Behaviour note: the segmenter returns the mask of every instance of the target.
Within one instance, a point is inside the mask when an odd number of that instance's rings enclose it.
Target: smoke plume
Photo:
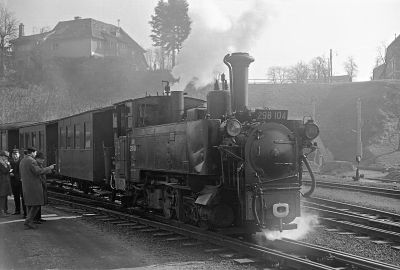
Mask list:
[[[216,1],[214,0],[189,1],[189,15],[192,20],[192,30],[187,40],[183,43],[183,47],[177,58],[177,64],[173,70],[173,75],[181,80],[173,86],[174,90],[183,90],[188,83],[194,79],[195,87],[201,87],[212,81],[218,74],[226,70],[222,61],[224,56],[228,53],[241,51],[246,52],[255,44],[256,38],[262,30],[267,20],[266,3],[262,0],[249,0],[251,1],[237,0]]]
[[[297,217],[294,221],[298,226],[298,228],[294,230],[286,230],[282,232],[276,231],[270,231],[266,230],[264,231],[265,237],[269,240],[276,240],[284,238],[292,239],[293,240],[297,240],[302,238],[312,230],[313,226],[314,225],[318,224],[318,218],[316,215],[306,214],[308,213],[303,213],[301,217]]]

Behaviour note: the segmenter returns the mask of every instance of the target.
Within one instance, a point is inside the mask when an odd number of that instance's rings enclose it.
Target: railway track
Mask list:
[[[400,246],[400,215],[388,212],[378,210],[345,203],[338,202],[319,198],[310,198],[302,202],[302,207],[308,211],[316,211],[319,215],[319,220],[328,225],[337,227],[341,229],[354,232],[359,234],[386,240],[396,243]]]
[[[211,249],[213,253],[222,252],[238,260],[243,259],[252,260],[264,266],[282,269],[322,269],[326,270],[341,269],[366,269],[370,270],[375,269],[400,269],[395,266],[340,252],[321,247],[287,239],[261,244],[257,244],[217,233],[203,230],[196,227],[168,220],[168,223],[164,218],[155,216],[151,219],[135,214],[124,212],[117,204],[111,205],[85,198],[64,194],[49,192],[50,203],[66,205],[75,209],[73,210],[84,217],[95,218],[101,222],[105,222],[132,230],[137,230],[143,233],[149,233],[154,237],[160,238],[160,241],[181,241],[188,244],[196,244],[206,243],[218,246],[218,248]],[[112,209],[105,209],[111,206]]]
[[[346,184],[339,183],[335,183],[323,181],[317,181],[317,187],[338,189],[351,191],[362,192],[370,194],[399,199],[400,199],[400,190],[392,189],[388,189],[375,187],[365,186]],[[307,180],[303,180],[303,183],[307,185],[311,184],[311,181]]]

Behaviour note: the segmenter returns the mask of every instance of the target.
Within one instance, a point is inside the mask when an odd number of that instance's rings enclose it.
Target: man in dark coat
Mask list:
[[[11,195],[10,174],[11,168],[10,164],[8,160],[9,154],[7,151],[0,151],[0,217],[4,217],[9,216],[6,214],[6,210],[7,196]]]
[[[17,215],[21,214],[21,198],[22,200],[22,206],[23,210],[24,218],[26,218],[26,207],[24,201],[22,189],[22,185],[20,175],[19,169],[19,165],[21,160],[20,156],[19,151],[18,149],[13,149],[12,156],[10,160],[12,171],[10,174],[11,185],[12,191],[14,198],[15,207],[15,211],[13,215]]]
[[[41,174],[43,175],[40,175],[42,182],[43,191],[44,199],[44,204],[46,204],[48,203],[47,194],[47,179],[46,174]],[[43,153],[42,152],[38,152],[35,158],[40,168],[44,168],[45,161],[45,157]],[[42,219],[41,214],[41,207],[39,207],[39,210],[36,215],[34,219],[34,223],[37,224],[41,224],[42,222],[46,222],[46,220]]]
[[[40,168],[35,159],[37,151],[35,148],[27,148],[27,155],[21,160],[20,165],[20,172],[25,203],[27,207],[28,212],[27,217],[24,223],[26,229],[36,229],[37,227],[33,222],[34,218],[38,211],[41,205],[44,205],[44,197],[41,176],[43,174],[50,173],[54,169],[54,165],[49,166],[44,168]]]

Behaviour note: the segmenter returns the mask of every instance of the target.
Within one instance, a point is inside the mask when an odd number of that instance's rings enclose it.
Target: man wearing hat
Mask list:
[[[6,210],[7,196],[11,195],[10,174],[11,168],[10,164],[8,160],[9,154],[9,152],[5,151],[0,151],[0,217],[4,217],[9,216],[6,214]]]
[[[12,192],[14,197],[15,209],[15,211],[13,215],[17,215],[21,214],[21,198],[22,200],[22,205],[24,218],[26,218],[26,207],[24,201],[22,189],[22,185],[20,175],[19,168],[20,160],[21,162],[19,151],[18,149],[13,149],[12,153],[12,157],[10,160],[11,167],[13,171],[11,172],[10,176]]]
[[[34,223],[34,218],[40,208],[41,205],[44,205],[44,197],[42,184],[41,175],[49,173],[54,169],[54,165],[43,168],[40,167],[35,159],[37,151],[35,148],[31,147],[27,149],[27,155],[21,160],[20,165],[20,172],[25,203],[27,207],[28,212],[24,225],[26,229],[36,229],[37,227]]]
[[[46,174],[41,174],[43,175],[40,175],[42,181],[42,185],[44,198],[44,204],[47,204],[48,202],[47,195]],[[41,152],[37,152],[35,159],[37,162],[40,168],[43,168],[45,163],[45,157],[43,153]],[[39,224],[46,221],[47,220],[42,219],[41,214],[41,207],[39,207],[39,209],[34,219],[34,223]]]

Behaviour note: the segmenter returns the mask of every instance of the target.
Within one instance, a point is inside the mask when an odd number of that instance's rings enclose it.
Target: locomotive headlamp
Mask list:
[[[273,205],[273,215],[276,217],[280,218],[284,218],[284,217],[288,216],[289,212],[289,205],[286,203],[277,203]]]
[[[311,120],[312,121],[308,121],[305,125],[304,131],[304,135],[307,139],[312,140],[316,138],[319,134],[319,129],[317,125]]]
[[[228,134],[228,135],[233,137],[237,136],[241,133],[242,127],[241,123],[236,119],[229,119],[226,124],[226,131]]]

